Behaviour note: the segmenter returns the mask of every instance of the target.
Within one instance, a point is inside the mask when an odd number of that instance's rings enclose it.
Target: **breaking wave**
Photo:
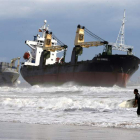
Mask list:
[[[74,83],[68,83],[61,86],[29,86],[5,87],[0,87],[0,121],[13,122],[35,123],[44,124],[61,124],[82,125],[86,125],[106,127],[111,127],[134,128],[140,128],[140,120],[136,114],[136,108],[132,108],[128,109],[124,108],[120,108],[118,105],[123,101],[134,98],[133,91],[134,88],[140,88],[140,86],[130,86],[126,88],[122,88],[115,86],[110,88],[102,87],[91,87],[75,85]]]

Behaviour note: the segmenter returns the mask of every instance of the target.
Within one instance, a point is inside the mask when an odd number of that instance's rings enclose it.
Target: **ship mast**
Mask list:
[[[47,20],[44,20],[44,24],[41,29],[42,29],[42,37],[45,38],[46,30],[48,30],[48,27],[49,25],[46,27]]]
[[[122,25],[120,29],[120,31],[118,35],[118,37],[116,41],[116,44],[120,44],[118,45],[123,46],[125,45],[125,20],[126,22],[125,17],[125,9],[124,11],[124,15],[122,21]]]
[[[110,43],[108,44],[112,45],[112,49],[121,51],[125,51],[129,53],[130,54],[132,54],[133,47],[129,45],[125,45],[125,24],[126,20],[125,19],[125,9],[124,11],[124,16],[123,14],[122,24],[117,38],[116,43]]]

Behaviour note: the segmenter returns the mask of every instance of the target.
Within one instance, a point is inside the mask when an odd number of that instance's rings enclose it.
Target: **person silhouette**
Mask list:
[[[140,94],[138,93],[138,89],[134,89],[135,98],[135,102],[133,107],[137,107],[135,106],[138,105],[137,111],[137,115],[140,116]]]

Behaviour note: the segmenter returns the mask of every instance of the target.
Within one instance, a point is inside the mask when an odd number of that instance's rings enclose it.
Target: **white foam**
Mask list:
[[[133,91],[134,88],[140,88],[140,86],[134,86],[125,88],[121,88],[116,86],[110,88],[100,87],[89,87],[76,85],[72,83],[68,83],[61,86],[51,86],[43,87],[39,86],[25,87],[0,87],[0,114],[1,112],[0,119],[2,121],[13,121],[29,123],[52,124],[56,123],[63,124],[87,125],[107,127],[113,127],[136,128],[140,128],[140,120],[136,114],[136,108],[125,109],[118,106],[122,101],[134,98]]]

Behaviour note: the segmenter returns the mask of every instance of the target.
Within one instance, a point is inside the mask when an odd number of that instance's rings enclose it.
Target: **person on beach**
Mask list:
[[[135,102],[133,107],[137,107],[135,106],[138,105],[137,111],[137,115],[140,116],[140,94],[138,93],[138,89],[134,89],[135,98]]]

